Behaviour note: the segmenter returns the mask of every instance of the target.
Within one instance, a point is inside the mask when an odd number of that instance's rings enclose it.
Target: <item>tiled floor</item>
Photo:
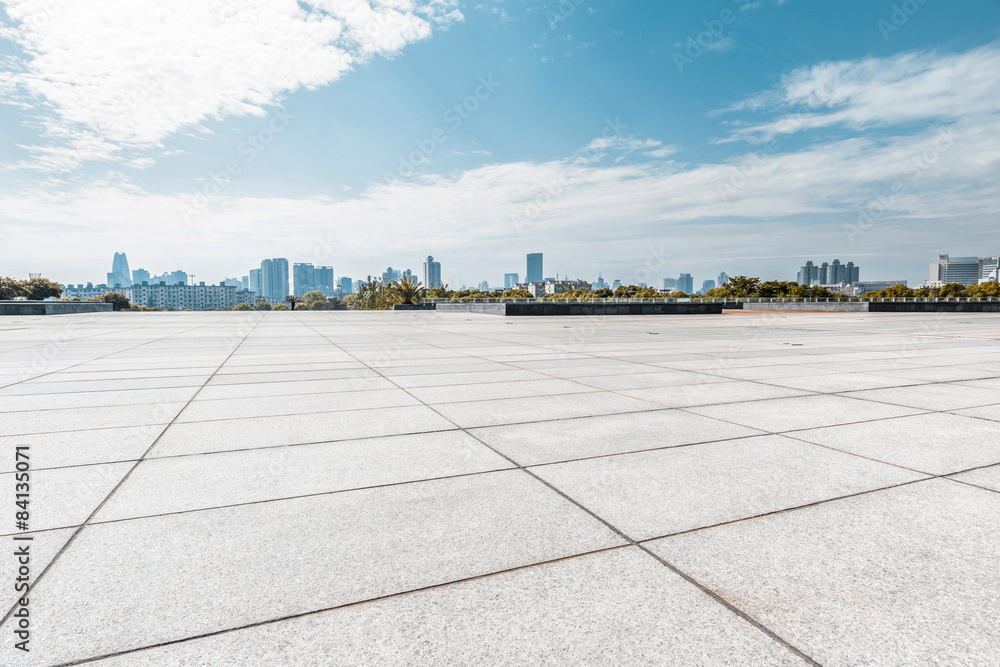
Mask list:
[[[802,665],[999,665],[1000,547],[1000,316],[772,313],[685,317],[517,318],[435,313],[118,313],[5,319],[0,324],[0,505],[14,505],[14,446],[31,446],[32,652],[15,651],[11,617],[0,628],[0,664],[212,665],[511,664]],[[0,558],[5,614],[13,608],[14,558]],[[11,511],[0,525],[5,554],[16,531]]]

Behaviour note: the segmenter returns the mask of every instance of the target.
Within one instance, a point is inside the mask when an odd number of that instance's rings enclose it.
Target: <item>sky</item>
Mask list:
[[[442,263],[443,280],[452,286],[502,283],[505,272],[525,273],[525,253],[543,252],[546,276],[661,284],[663,278],[691,272],[697,286],[722,272],[791,281],[805,260],[856,262],[863,280],[924,280],[938,255],[1000,255],[1000,4],[993,0],[841,0],[663,0],[657,3],[616,0],[314,0],[0,0],[0,275],[23,277],[33,271],[63,283],[103,282],[116,251],[154,274],[181,269],[208,283],[245,275],[267,256],[334,267],[337,277],[377,275],[389,267],[419,271],[428,254]]]

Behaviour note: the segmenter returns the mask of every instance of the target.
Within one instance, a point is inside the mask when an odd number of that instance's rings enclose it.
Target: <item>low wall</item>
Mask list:
[[[743,303],[743,310],[754,311],[788,311],[811,312],[869,312],[869,302],[793,302],[753,303]]]
[[[431,303],[432,304],[407,305],[399,304],[393,305],[392,310],[395,311],[432,311],[436,309],[435,304]]]
[[[599,316],[622,315],[675,315],[722,314],[723,304],[695,303],[573,303],[542,302],[538,303],[444,304],[437,304],[437,312],[458,312],[512,316]]]
[[[939,302],[873,302],[869,304],[870,312],[913,313],[942,312],[977,313],[995,313],[1000,312],[1000,302]]]
[[[0,301],[0,315],[49,315],[106,312],[113,312],[113,305],[109,303],[97,302],[73,302],[51,301]]]

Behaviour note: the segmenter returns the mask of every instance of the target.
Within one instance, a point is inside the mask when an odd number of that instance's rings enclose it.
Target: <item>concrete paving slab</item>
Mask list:
[[[893,485],[927,477],[920,474],[777,436],[765,436],[753,438],[615,456],[531,468],[535,473],[636,540],[644,540]]]
[[[921,413],[921,410],[831,395],[815,395],[762,401],[690,408],[693,413],[722,419],[750,427],[775,433],[891,418]]]
[[[499,473],[95,525],[86,528],[37,585],[32,597],[35,645],[27,664],[52,664],[141,647],[473,577],[623,544],[610,530],[520,470]],[[9,621],[0,627],[0,650],[12,651]]]
[[[577,558],[413,594],[99,661],[102,667],[156,664],[165,667],[200,664],[350,664],[467,665],[604,664],[627,665],[802,665],[806,662],[743,620],[710,601],[708,597],[637,548],[626,548]]]
[[[654,551],[741,608],[824,665],[884,664],[889,665],[943,664],[982,665],[1000,663],[1000,633],[994,616],[1000,579],[995,563],[1000,561],[1000,494],[940,479],[925,482],[671,538],[650,544]]]

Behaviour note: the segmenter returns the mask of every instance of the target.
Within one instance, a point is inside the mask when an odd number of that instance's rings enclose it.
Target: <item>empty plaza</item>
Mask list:
[[[12,555],[0,559],[5,595],[0,641],[4,665],[228,665],[498,664],[809,665],[1000,665],[1000,314],[963,313],[892,314],[728,311],[721,315],[574,317],[507,317],[466,313],[317,311],[252,312],[105,313],[0,318],[0,498],[3,553],[30,544],[28,605],[14,589],[20,562]],[[15,524],[18,473],[31,474],[26,525]],[[27,609],[31,651],[17,651],[18,609]]]

